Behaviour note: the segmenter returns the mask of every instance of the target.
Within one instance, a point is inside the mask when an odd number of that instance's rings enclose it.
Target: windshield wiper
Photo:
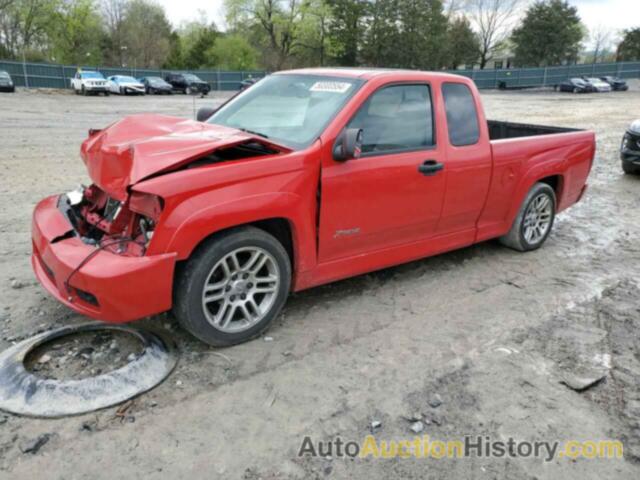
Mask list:
[[[266,139],[270,138],[266,135],[266,134],[248,129],[245,128],[235,127],[242,131],[252,134],[257,135]]]

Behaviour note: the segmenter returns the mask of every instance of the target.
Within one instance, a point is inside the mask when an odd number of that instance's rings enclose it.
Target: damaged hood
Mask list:
[[[175,168],[221,148],[229,147],[252,140],[272,145],[263,139],[237,129],[169,116],[157,115],[133,115],[119,121],[91,136],[82,144],[81,155],[91,178],[100,188],[117,200],[124,200],[127,195],[127,188],[152,175]],[[276,148],[283,150],[282,146]]]

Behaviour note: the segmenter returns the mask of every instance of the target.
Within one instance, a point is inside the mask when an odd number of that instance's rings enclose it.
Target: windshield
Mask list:
[[[0,78],[2,78],[6,79],[10,78],[9,74],[8,73],[4,71],[0,71]]]
[[[119,82],[138,83],[139,83],[135,78],[128,76],[117,76],[119,77],[115,77],[115,80]]]
[[[187,80],[192,81],[202,82],[202,80],[198,77],[196,75],[190,74],[184,74],[184,78]]]
[[[81,74],[81,78],[86,79],[101,79],[103,80],[104,78],[102,74],[98,72],[84,72],[82,73]]]
[[[148,77],[147,80],[149,83],[154,84],[163,84],[165,83],[161,78],[157,77]]]
[[[340,109],[362,84],[363,80],[309,75],[284,74],[266,77],[222,107],[207,122],[245,130],[273,139],[293,148],[303,148],[311,144]]]

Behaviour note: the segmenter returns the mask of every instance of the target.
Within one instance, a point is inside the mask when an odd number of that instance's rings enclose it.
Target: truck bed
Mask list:
[[[580,129],[546,126],[527,124],[488,120],[489,134],[490,140],[496,140],[526,137],[561,133],[576,132],[581,131]]]

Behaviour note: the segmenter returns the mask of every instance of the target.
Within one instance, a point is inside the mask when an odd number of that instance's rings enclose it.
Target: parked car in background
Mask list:
[[[11,77],[8,72],[4,71],[5,70],[0,70],[0,91],[9,92],[15,92],[15,86]]]
[[[604,76],[599,79],[607,83],[611,86],[614,91],[625,91],[629,88],[625,80],[617,77],[609,76]]]
[[[133,115],[89,134],[80,151],[93,184],[68,194],[48,196],[36,205],[32,223],[33,266],[40,283],[62,303],[87,316],[113,322],[129,321],[172,309],[182,326],[202,341],[219,346],[236,344],[260,335],[279,314],[289,293],[496,238],[519,252],[541,248],[553,228],[555,215],[582,199],[595,153],[595,135],[592,131],[486,120],[477,86],[468,78],[439,72],[345,69],[306,69],[272,74],[219,108],[205,123],[163,115]]]
[[[172,86],[160,77],[144,77],[139,79],[139,82],[143,84],[145,88],[145,93],[150,94],[172,94],[173,90]]]
[[[571,78],[561,83],[558,87],[559,91],[563,92],[582,93],[590,93],[594,91],[593,86],[584,80],[580,78]]]
[[[101,73],[97,71],[85,71],[79,70],[71,80],[71,86],[76,94],[88,95],[93,93],[97,94],[102,93],[107,97],[109,94],[108,83],[109,83]]]
[[[252,78],[249,78],[242,80],[240,84],[240,89],[241,91],[246,89],[250,87],[256,83],[259,79]]]
[[[640,120],[635,120],[629,127],[625,133],[621,144],[620,155],[623,171],[627,174],[640,174]]]
[[[109,89],[111,92],[123,95],[132,94],[145,95],[145,86],[138,80],[130,76],[115,75],[115,76],[108,77],[109,85]]]
[[[198,93],[206,95],[210,92],[211,88],[208,83],[193,74],[187,73],[170,73],[165,76],[165,81],[172,85],[173,90],[187,94],[191,94]]]
[[[608,83],[598,78],[592,77],[584,77],[583,79],[587,82],[593,87],[595,92],[612,92],[612,86]]]

